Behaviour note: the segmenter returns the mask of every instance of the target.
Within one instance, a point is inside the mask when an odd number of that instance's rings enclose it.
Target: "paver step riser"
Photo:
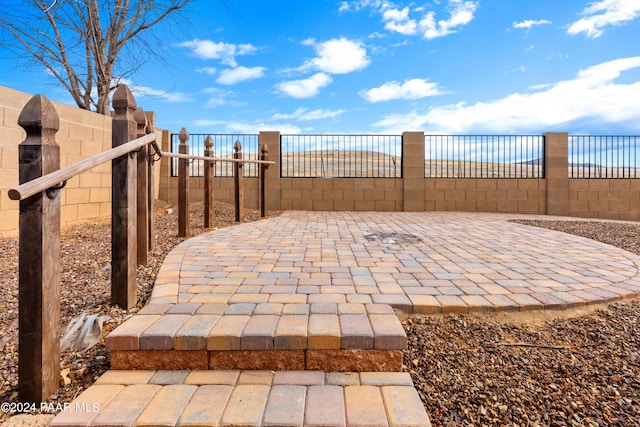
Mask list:
[[[156,304],[150,304],[133,317],[110,333],[106,339],[107,349],[113,350],[295,350],[357,349],[362,350],[401,350],[406,348],[407,340],[406,333],[391,307],[383,304],[347,304],[340,314],[337,303],[313,304],[307,307],[308,315],[296,314],[272,315],[252,314],[255,309],[244,314],[178,314],[170,311],[182,307],[178,305],[153,311]],[[227,305],[226,313],[235,305]],[[168,309],[170,313],[161,313]]]
[[[430,421],[408,373],[379,373],[371,372],[327,373],[320,371],[192,371],[109,371],[92,386],[71,403],[67,411],[61,413],[50,423],[50,427],[73,426],[102,426],[125,425],[148,426],[170,425],[185,426],[189,425],[234,426],[244,425],[261,426],[349,426],[430,427]]]
[[[235,369],[246,370],[321,370],[331,372],[363,371],[380,372],[398,372],[402,370],[402,350],[280,350],[232,351],[205,351],[153,350],[151,351],[111,351],[111,368],[122,370],[178,370],[182,369],[203,370]]]

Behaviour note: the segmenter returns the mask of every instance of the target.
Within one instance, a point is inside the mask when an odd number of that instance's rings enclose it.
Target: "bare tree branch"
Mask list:
[[[132,54],[131,46],[148,47],[150,37],[154,37],[153,33],[144,36],[145,32],[185,7],[194,0],[16,0],[3,0],[3,6],[0,10],[0,34],[5,45],[15,52],[17,56],[44,67],[70,94],[80,108],[93,109],[102,114],[109,114],[109,95],[114,86],[114,80],[134,73],[154,52],[150,48],[140,56]]]

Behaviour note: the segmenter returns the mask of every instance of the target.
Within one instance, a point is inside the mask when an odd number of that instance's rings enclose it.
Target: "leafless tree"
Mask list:
[[[0,44],[26,60],[42,66],[63,85],[80,108],[96,111],[103,114],[109,115],[109,94],[119,80],[127,77],[140,68],[149,58],[154,56],[160,44],[159,33],[151,28],[169,16],[183,8],[193,0],[3,0],[0,10]]]

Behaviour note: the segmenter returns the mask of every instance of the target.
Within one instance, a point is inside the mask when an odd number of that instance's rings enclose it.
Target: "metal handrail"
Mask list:
[[[8,195],[11,200],[23,200],[33,195],[54,187],[81,173],[89,170],[109,161],[117,158],[134,151],[150,143],[153,145],[157,155],[162,156],[162,152],[156,143],[156,137],[155,132],[136,139],[135,139],[124,144],[93,156],[74,164],[37,178],[9,190]]]

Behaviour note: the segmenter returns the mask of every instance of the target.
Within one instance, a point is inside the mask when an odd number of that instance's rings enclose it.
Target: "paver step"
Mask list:
[[[175,426],[419,426],[431,426],[429,418],[408,374],[370,372],[328,373],[321,371],[242,371],[238,370],[194,371],[126,371],[110,370],[50,422],[50,427],[73,426]]]
[[[204,304],[185,303],[181,304],[150,304],[109,334],[106,339],[106,344],[111,353],[111,364],[114,369],[255,369],[288,370],[320,369],[330,371],[400,371],[402,363],[402,351],[407,345],[406,333],[391,307],[385,304],[331,303],[303,304]]]

